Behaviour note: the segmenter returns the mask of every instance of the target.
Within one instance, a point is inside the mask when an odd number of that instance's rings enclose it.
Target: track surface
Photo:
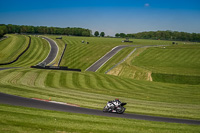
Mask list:
[[[48,56],[47,55],[46,59],[39,63],[38,65],[46,63],[47,64],[51,63],[56,57],[58,52],[58,46],[57,45],[53,40],[46,37],[41,37],[48,41],[51,47],[51,49]]]
[[[37,100],[26,98],[21,97],[7,94],[1,93],[0,94],[0,103],[5,104],[21,106],[37,108],[41,109],[59,111],[68,112],[86,114],[102,116],[115,117],[116,117],[132,119],[146,120],[164,122],[178,123],[189,124],[193,124],[200,125],[200,121],[194,120],[178,119],[174,118],[170,118],[151,116],[144,115],[130,114],[125,113],[123,114],[108,113],[104,113],[100,110],[90,109],[85,108],[77,107],[66,105],[53,103]]]
[[[118,52],[122,49],[126,47],[132,47],[137,45],[122,45],[120,46],[114,47],[113,49],[101,58],[88,68],[87,67],[86,71],[90,71],[95,72],[103,65],[112,57]]]

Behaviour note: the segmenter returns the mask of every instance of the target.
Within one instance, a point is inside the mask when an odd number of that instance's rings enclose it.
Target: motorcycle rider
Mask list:
[[[110,107],[109,111],[114,110],[115,110],[117,106],[121,104],[121,100],[120,102],[119,98],[115,98],[115,100],[111,101],[108,102],[108,106]]]

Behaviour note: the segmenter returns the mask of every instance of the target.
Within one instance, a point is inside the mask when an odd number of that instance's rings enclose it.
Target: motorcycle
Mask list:
[[[103,108],[103,112],[112,112],[120,114],[123,114],[126,109],[124,106],[128,103],[121,103],[118,105],[113,107],[113,106],[110,105],[113,103],[108,102],[106,106]]]

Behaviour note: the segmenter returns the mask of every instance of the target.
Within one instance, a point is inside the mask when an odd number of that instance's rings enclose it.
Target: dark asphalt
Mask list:
[[[200,125],[200,121],[196,120],[179,119],[173,118],[160,117],[143,115],[133,114],[124,113],[124,114],[106,113],[104,113],[100,110],[90,109],[65,105],[53,103],[42,101],[26,98],[21,97],[7,94],[1,93],[0,94],[0,103],[2,104],[6,104],[20,106],[36,108],[42,109],[49,110],[59,111],[76,113],[85,114],[102,116],[113,117],[126,118],[130,119],[147,120],[152,121],[167,122],[174,123],[191,124]]]
[[[90,71],[95,72],[103,65],[112,57],[118,52],[122,49],[126,47],[132,47],[137,45],[122,45],[120,46],[114,47],[113,49],[101,58],[88,68],[87,67],[86,71]]]
[[[57,45],[53,40],[46,37],[42,37],[42,38],[46,39],[49,43],[51,47],[51,49],[49,53],[49,54],[46,59],[38,64],[38,65],[46,63],[46,65],[52,62],[56,57],[58,52],[58,48]]]

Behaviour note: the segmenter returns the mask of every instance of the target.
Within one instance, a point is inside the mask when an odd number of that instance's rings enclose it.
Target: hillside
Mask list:
[[[128,103],[126,112],[131,113],[178,118],[180,118],[200,120],[200,115],[199,111],[200,107],[200,90],[199,92],[200,85],[183,84],[165,83],[161,83],[164,81],[155,82],[143,81],[152,78],[154,79],[153,74],[161,73],[166,74],[176,74],[180,75],[184,73],[188,76],[198,76],[198,73],[195,73],[196,68],[198,72],[198,62],[199,54],[198,51],[199,45],[184,45],[184,42],[180,42],[178,46],[161,47],[139,48],[138,47],[149,45],[161,45],[166,44],[171,45],[172,41],[150,40],[146,40],[134,39],[132,44],[136,47],[126,48],[119,52],[110,60],[96,72],[88,72],[84,70],[117,45],[127,44],[121,42],[121,39],[117,38],[76,37],[68,36],[63,36],[63,39],[56,39],[57,36],[48,36],[57,42],[60,52],[54,63],[58,62],[65,43],[68,44],[63,60],[61,63],[62,66],[67,66],[71,68],[81,68],[82,72],[47,70],[28,68],[31,65],[35,65],[45,59],[49,52],[50,47],[47,41],[36,36],[31,36],[32,40],[30,49],[15,63],[0,67],[10,67],[14,66],[19,68],[11,69],[0,71],[0,92],[16,95],[29,98],[37,98],[69,103],[80,105],[82,107],[97,109],[101,110],[105,106],[106,102],[115,98],[120,98],[120,100]],[[0,113],[3,117],[1,124],[6,126],[8,121],[12,121],[11,129],[21,131],[24,124],[24,120],[18,120],[18,117],[22,113],[25,119],[33,118],[35,120],[27,123],[35,123],[39,121],[35,117],[41,117],[40,113],[45,114],[41,121],[50,120],[52,114],[57,120],[67,114],[69,114],[61,120],[72,120],[77,122],[71,124],[67,123],[63,124],[69,126],[70,131],[74,131],[74,124],[86,126],[83,121],[87,121],[89,125],[93,125],[93,121],[87,120],[91,117],[102,123],[95,126],[98,128],[106,125],[103,124],[108,118],[104,117],[91,116],[40,110],[36,109],[29,109],[21,107],[16,107],[4,105],[0,105],[2,107]],[[127,132],[131,132],[133,129],[131,125],[135,122],[136,127],[141,126],[137,131],[148,131],[144,125],[156,126],[154,132],[164,131],[159,126],[164,126],[166,131],[180,127],[179,131],[195,131],[199,130],[196,126],[188,127],[176,124],[159,123],[135,120],[130,120],[113,118],[109,118],[113,120],[120,120],[124,126],[128,126]],[[137,49],[127,60],[113,69],[107,74],[104,73],[114,65],[126,57],[126,56],[137,47]],[[43,125],[47,128],[43,128],[36,124],[36,126],[45,130],[52,124],[48,122]],[[179,61],[169,55],[174,55],[179,57]],[[12,125],[21,124],[20,129]],[[33,131],[33,126],[26,126],[23,128],[31,128]],[[84,131],[79,126],[78,131]],[[122,129],[115,126],[112,127],[116,129]],[[8,118],[5,112],[10,113]],[[90,44],[82,43],[83,40]],[[169,68],[172,62],[174,66]],[[104,131],[110,132],[109,128]],[[103,131],[98,129],[97,133]],[[17,111],[14,113],[10,109]],[[177,71],[171,71],[172,68]],[[25,109],[30,112],[24,112]],[[51,126],[52,130],[56,128]],[[86,132],[90,129],[85,129]],[[157,79],[163,79],[159,77]],[[184,62],[186,59],[187,63]]]
[[[8,34],[8,38],[4,39],[5,40],[0,41],[0,64],[2,63],[6,63],[12,61],[16,59],[18,55],[20,55],[22,51],[24,51],[28,45],[29,38],[26,36],[9,35]]]
[[[190,43],[192,44],[185,44],[169,46],[158,47],[146,48],[141,48],[137,49],[129,59],[112,70],[107,74],[109,74],[133,78],[135,79],[150,80],[162,82],[179,83],[185,84],[183,83],[190,84],[199,84],[200,74],[200,67],[199,60],[198,60],[200,56],[199,51],[200,45],[198,44],[194,44]]]
[[[37,36],[31,36],[31,44],[28,50],[15,62],[11,64],[7,65],[0,66],[1,67],[29,67],[33,65],[36,65],[42,61],[46,58],[49,52],[50,48],[48,42],[41,38]],[[2,59],[6,61],[11,61],[17,57],[22,51],[24,49],[28,46],[28,37],[21,35],[11,35],[10,37],[6,39],[2,42],[0,42],[0,47],[2,44],[2,48],[4,44],[11,47],[6,47],[7,50],[3,49],[3,51],[2,53],[6,52],[5,56]],[[16,38],[19,38],[19,42],[15,41],[11,42],[9,41],[10,39],[12,40]],[[24,44],[26,47],[24,48],[24,47],[18,50],[19,45],[20,46],[21,45]],[[25,45],[22,41],[26,38],[26,42]],[[18,51],[17,55],[16,52],[17,49]],[[9,55],[11,56],[8,56]]]

